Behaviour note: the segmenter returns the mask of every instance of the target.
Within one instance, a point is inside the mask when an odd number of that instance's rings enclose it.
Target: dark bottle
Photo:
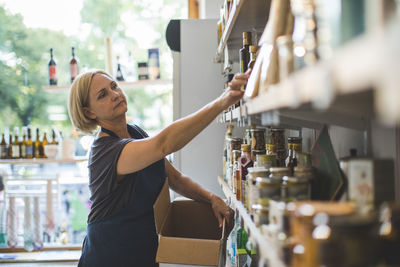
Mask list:
[[[70,68],[71,82],[72,83],[78,74],[79,73],[78,68],[78,61],[76,57],[75,56],[75,49],[76,48],[72,47],[72,57],[69,64],[70,64]]]
[[[116,80],[119,81],[125,81],[121,68],[121,65],[119,61],[119,57],[117,57],[117,67]]]
[[[249,47],[251,44],[251,33],[249,32],[243,32],[243,46],[240,50],[239,56],[240,62],[240,71],[241,73],[245,73],[247,71],[248,65],[250,61],[250,54]]]
[[[36,141],[34,141],[33,146],[33,152],[34,158],[42,158],[43,154],[44,156],[42,142],[40,140],[40,131],[38,126],[36,129]]]
[[[13,151],[12,138],[12,134],[10,130],[9,137],[8,150],[7,157],[8,159],[12,159],[13,157]]]
[[[57,69],[56,62],[53,57],[53,50],[51,47],[50,52],[50,56],[51,56],[50,60],[48,64],[49,70],[49,84],[52,85],[57,85]]]

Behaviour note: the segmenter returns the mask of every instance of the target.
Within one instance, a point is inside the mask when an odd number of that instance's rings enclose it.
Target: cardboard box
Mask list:
[[[154,212],[157,231],[159,235],[159,244],[156,257],[156,261],[162,263],[169,263],[193,265],[214,266],[218,266],[222,257],[222,253],[224,238],[224,227],[219,228],[218,221],[213,212],[210,204],[189,200],[180,200],[171,202],[170,198],[168,181],[167,179],[154,206]]]

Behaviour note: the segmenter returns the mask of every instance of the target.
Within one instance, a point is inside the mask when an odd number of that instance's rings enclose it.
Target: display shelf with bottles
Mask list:
[[[151,86],[167,86],[172,87],[172,80],[164,79],[158,79],[156,80],[140,80],[133,82],[118,82],[120,86],[124,89],[133,89],[146,87]],[[49,92],[59,93],[62,92],[68,92],[71,86],[72,85],[67,85],[63,86],[44,86],[43,89],[44,91]]]
[[[274,241],[266,239],[265,237],[257,227],[251,218],[246,209],[241,201],[236,200],[236,197],[223,178],[219,176],[218,178],[218,182],[223,192],[231,206],[239,216],[243,223],[245,229],[248,234],[250,239],[257,245],[258,249],[257,253],[260,253],[260,258],[269,266],[279,267],[285,265],[280,258],[278,250],[279,246],[274,243]]]
[[[242,32],[249,30],[248,25],[251,25],[253,31],[262,32],[263,29],[268,19],[270,4],[271,0],[235,0],[232,4],[229,17],[226,19],[226,23],[221,38],[214,61],[220,63],[224,61],[225,49],[229,49],[229,60],[233,62],[238,62],[239,58],[238,54],[236,53],[242,45]]]
[[[28,164],[37,164],[58,163],[72,163],[83,162],[88,160],[88,158],[84,156],[80,156],[78,157],[63,159],[53,158],[55,159],[46,158],[42,158],[22,159],[0,159],[0,164],[12,164],[16,165],[21,164],[19,165]]]

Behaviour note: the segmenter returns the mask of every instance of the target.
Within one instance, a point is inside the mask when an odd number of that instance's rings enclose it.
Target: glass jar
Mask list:
[[[247,180],[248,186],[248,192],[247,203],[247,208],[251,215],[253,210],[251,208],[253,205],[258,203],[258,200],[259,196],[258,191],[256,187],[256,178],[259,177],[265,177],[265,178],[269,176],[269,170],[268,168],[260,167],[249,167],[248,170]]]
[[[297,154],[296,152],[297,162],[297,167],[306,168],[311,168],[312,164],[312,157],[311,153],[303,152],[298,152]]]
[[[254,150],[264,150],[265,148],[265,130],[263,129],[253,128],[255,129],[250,129],[251,143],[251,149]]]
[[[251,150],[251,158],[254,163],[257,159],[257,155],[263,155],[267,152],[264,150]]]
[[[253,212],[254,216],[254,222],[257,227],[260,227],[261,225],[265,225],[269,224],[269,208],[266,206],[259,204],[254,204],[252,207]]]
[[[256,180],[256,186],[258,193],[258,203],[262,205],[267,206],[269,205],[269,200],[280,200],[281,198],[281,193],[282,179],[269,176],[270,177],[257,177]]]
[[[256,160],[254,165],[257,167],[261,167],[268,168],[268,169],[275,166],[276,164],[276,155],[274,154],[260,154],[256,155]]]
[[[288,176],[284,176],[283,179],[282,187],[282,191],[283,199],[288,202],[292,201],[301,200],[309,200],[311,195],[310,192],[310,182],[308,178],[300,177]]]
[[[233,151],[236,150],[240,151],[241,149],[242,139],[240,138],[233,137],[228,139],[228,157],[229,161],[233,164],[234,161],[233,156]]]
[[[244,141],[245,143],[250,145],[251,148],[251,134],[250,132],[251,130],[256,128],[256,126],[254,125],[250,125],[250,128],[246,129]]]

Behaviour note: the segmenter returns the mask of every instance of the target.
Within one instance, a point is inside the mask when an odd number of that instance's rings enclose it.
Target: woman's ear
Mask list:
[[[83,112],[84,110],[84,115],[88,118],[94,120],[96,119],[96,115],[92,112],[90,110],[88,107],[84,107]]]

